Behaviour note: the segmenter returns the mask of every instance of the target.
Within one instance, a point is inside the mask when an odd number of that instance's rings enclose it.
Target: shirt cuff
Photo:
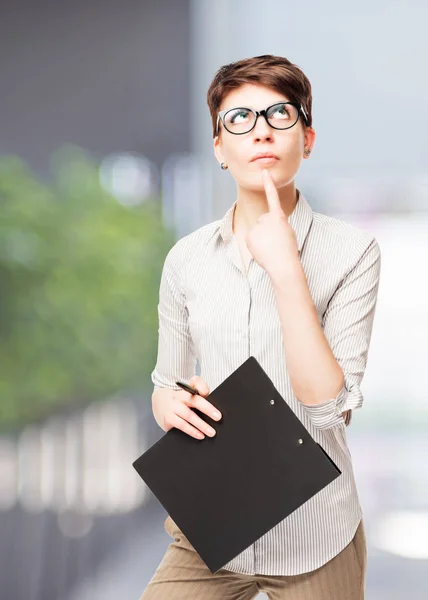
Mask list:
[[[156,368],[151,372],[151,378],[153,385],[153,394],[157,389],[166,388],[173,389],[178,391],[182,389],[181,387],[176,385],[174,380],[169,376],[163,376],[158,372]]]
[[[346,408],[349,392],[345,384],[336,397],[321,404],[313,405],[307,405],[303,404],[305,411],[306,411],[315,427],[319,429],[326,429],[341,425],[345,425],[345,420],[341,413],[348,409]]]

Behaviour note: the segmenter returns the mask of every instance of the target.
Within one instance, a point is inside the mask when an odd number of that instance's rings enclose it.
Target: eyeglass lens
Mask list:
[[[299,111],[294,105],[286,103],[279,103],[270,107],[267,113],[268,122],[275,128],[282,129],[286,129],[291,127],[297,122],[299,115]],[[255,120],[255,115],[250,109],[243,107],[240,107],[229,110],[224,117],[224,124],[227,130],[232,133],[244,133],[248,131],[253,127]]]

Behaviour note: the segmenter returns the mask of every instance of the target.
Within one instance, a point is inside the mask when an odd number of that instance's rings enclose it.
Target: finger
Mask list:
[[[202,396],[207,396],[210,392],[208,384],[199,376],[198,375],[194,375],[189,381],[189,385],[197,389],[199,394]]]
[[[211,403],[202,396],[193,394],[184,390],[181,390],[176,393],[179,395],[179,399],[183,402],[184,405],[197,409],[211,418],[218,421],[222,418],[222,415],[218,408]]]
[[[268,204],[269,212],[274,213],[283,213],[280,202],[278,193],[274,182],[269,171],[267,169],[263,169],[262,174],[263,182],[267,199]]]
[[[206,436],[200,431],[191,425],[190,423],[183,419],[178,415],[174,414],[171,418],[169,424],[173,427],[179,429],[188,435],[197,439],[202,439]]]
[[[211,403],[209,401],[198,395],[192,395],[188,404],[197,409],[201,412],[205,414],[213,419],[217,421],[221,419],[222,415],[220,411]]]
[[[216,433],[215,429],[214,429],[207,423],[202,419],[190,408],[184,405],[180,405],[176,407],[176,414],[183,419],[195,427],[203,433],[213,437]]]
[[[208,384],[199,376],[195,375],[190,379],[189,384],[198,389],[199,395],[191,395],[189,399],[189,403],[205,414],[216,420],[220,420],[222,416],[221,412],[213,404],[203,398],[210,393]]]

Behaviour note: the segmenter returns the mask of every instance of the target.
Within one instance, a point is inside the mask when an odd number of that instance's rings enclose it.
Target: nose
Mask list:
[[[273,139],[273,130],[268,124],[266,120],[263,115],[259,115],[255,126],[252,131],[253,140],[258,141],[262,140],[264,141],[268,141]]]

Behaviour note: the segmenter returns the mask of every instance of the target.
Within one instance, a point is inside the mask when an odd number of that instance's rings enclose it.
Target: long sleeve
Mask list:
[[[304,406],[315,426],[321,429],[331,428],[345,422],[341,412],[361,408],[364,401],[360,386],[366,368],[376,306],[380,275],[381,255],[379,245],[374,237],[356,265],[341,282],[331,299],[323,316],[322,326],[330,347],[344,374],[344,385],[336,397],[316,406]]]
[[[193,342],[188,328],[188,314],[185,295],[180,284],[179,260],[177,258],[177,244],[170,249],[165,259],[160,282],[158,310],[158,342],[157,359],[155,367],[151,374],[151,378],[154,385],[154,390],[165,387],[180,390],[181,388],[175,384],[176,380],[188,381],[195,373],[196,355]]]

